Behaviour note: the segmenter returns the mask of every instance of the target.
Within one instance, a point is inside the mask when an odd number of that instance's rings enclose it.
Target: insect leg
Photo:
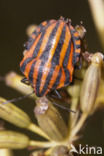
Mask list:
[[[54,90],[58,98],[61,99],[62,97],[58,91],[56,90]]]
[[[31,85],[30,84],[28,79],[24,77],[21,81],[23,83],[27,85]]]
[[[35,93],[34,92],[34,91],[26,95],[18,97],[19,98],[13,98],[15,99],[8,100],[2,104],[7,104],[13,102],[21,101],[21,100],[26,98]]]

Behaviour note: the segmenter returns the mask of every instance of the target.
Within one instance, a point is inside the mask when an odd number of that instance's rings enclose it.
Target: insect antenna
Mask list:
[[[14,102],[21,101],[21,100],[26,98],[33,94],[34,92],[34,91],[26,95],[18,97],[19,98],[14,98],[10,100],[5,101],[3,104],[6,104]]]
[[[54,96],[52,95],[51,96],[47,96],[48,99],[52,102],[53,105],[55,105],[60,108],[68,111],[68,112],[76,113],[74,110],[69,109],[68,107],[65,106],[62,106],[62,105],[57,103],[53,100]],[[63,98],[61,97],[61,98]],[[61,95],[60,96],[61,96]],[[56,98],[56,97],[55,97]]]
[[[57,104],[59,103],[53,102],[53,104],[60,108],[68,111],[68,112],[77,113],[75,111],[68,108],[64,106]]]

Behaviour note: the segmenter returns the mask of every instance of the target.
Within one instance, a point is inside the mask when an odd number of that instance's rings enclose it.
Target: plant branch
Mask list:
[[[104,1],[102,0],[88,0],[92,14],[96,27],[99,34],[103,49],[104,49]]]

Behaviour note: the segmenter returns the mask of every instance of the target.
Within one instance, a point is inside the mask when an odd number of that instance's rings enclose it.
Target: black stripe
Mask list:
[[[76,49],[80,49],[81,48],[80,44],[76,44]]]
[[[74,39],[78,41],[79,39],[80,41],[80,37],[78,36],[76,36],[78,37],[74,36]]]
[[[41,32],[42,32],[45,27],[45,26],[41,25],[43,24],[41,23],[32,34],[34,34],[36,36],[34,40],[32,37],[29,38],[25,46],[26,50],[30,50],[31,47],[36,39],[37,35]],[[47,22],[46,26],[48,24],[48,21],[45,22]],[[39,31],[37,30],[40,29]]]
[[[71,35],[74,40],[80,40],[80,37],[78,35],[77,38],[74,34],[77,32],[78,33],[74,28],[72,29],[71,30],[69,26],[69,30],[71,33]]]
[[[64,42],[65,36],[66,25],[65,25],[62,30],[60,38],[55,51],[54,55],[52,59],[52,63],[51,61],[52,66],[46,79],[46,81],[44,85],[43,89],[41,93],[41,95],[45,93],[49,84],[49,83],[51,79],[56,65],[60,63],[59,62],[60,52]]]
[[[71,33],[73,34],[77,32],[74,28],[69,28]]]
[[[60,23],[61,22],[57,22],[56,26],[55,27],[52,31],[49,37],[48,42],[45,49],[40,57],[40,59],[42,59],[47,60],[49,56],[49,53],[53,44],[53,41],[57,31],[58,27]],[[46,62],[46,61],[45,60],[45,62]]]
[[[46,31],[46,29],[41,35],[40,39],[37,44],[33,53],[32,57],[28,58],[24,61],[22,66],[21,67],[21,71],[24,72],[27,64],[33,59],[36,57],[40,48],[40,46],[41,44]]]
[[[41,64],[39,68],[38,73],[36,84],[36,95],[39,96],[39,91],[41,80],[42,75],[43,71],[44,66],[43,68],[44,64],[44,62],[41,62]]]
[[[32,57],[27,58],[23,63],[21,67],[20,65],[20,69],[22,73],[24,73],[26,66],[32,59]]]
[[[67,50],[63,61],[63,68],[66,68],[69,60],[70,58],[69,59],[70,55],[71,47],[72,42],[70,38]]]
[[[48,27],[46,26],[52,24],[56,21],[54,20],[55,21],[49,20],[43,22],[37,27],[40,28],[40,32],[42,32],[45,28],[46,27]],[[32,33],[36,35],[39,33],[37,30],[37,29]],[[46,22],[46,24],[44,26],[43,23]]]
[[[44,31],[46,29],[47,29],[48,26],[54,23],[54,22],[55,21],[51,22],[51,20],[49,21],[45,21],[47,22],[45,26],[41,23],[38,27],[38,29],[37,29],[32,33],[36,36],[34,40],[31,36],[29,39],[27,43],[26,44],[26,49],[29,50],[35,41],[37,37],[39,34],[40,33]],[[37,30],[40,29],[39,31]]]
[[[68,69],[67,68],[68,63],[70,58],[68,57],[70,57],[71,45],[72,44],[73,44],[71,39],[70,38],[68,46],[64,59],[63,63],[63,67],[65,74],[65,80],[64,84],[65,86],[69,84],[70,82],[70,73]]]
[[[72,41],[74,49],[73,50],[73,55],[72,64],[74,67],[77,62],[77,57],[81,56],[80,55],[80,54],[79,52],[77,56],[76,49],[80,49],[81,48],[79,44],[77,46],[76,41],[77,40],[77,41],[80,40],[79,37],[75,37],[73,33],[71,34],[72,36]],[[78,38],[79,39],[77,39],[77,38]]]
[[[43,22],[40,24],[39,24],[38,28],[39,28],[41,32],[42,30],[49,22],[50,21],[45,21],[47,22],[45,26],[42,24]],[[37,29],[32,33],[36,35],[37,35],[38,32]]]
[[[80,56],[80,53],[78,53],[74,52],[73,55],[73,63],[72,61],[74,67],[77,62],[77,58],[81,57]]]
[[[52,87],[52,90],[56,89],[60,82],[61,77],[62,73],[62,68],[60,68],[58,75],[55,82]]]
[[[33,56],[31,57],[35,58],[37,56],[41,45],[45,34],[47,29],[52,23],[50,21],[44,29],[44,31],[43,31],[39,41],[36,46],[35,51],[34,49]]]
[[[55,69],[55,67],[58,63],[59,65],[59,62],[60,52],[64,42],[65,36],[66,25],[65,25],[62,30],[62,31],[59,42],[58,43],[56,48],[55,53],[52,59],[52,63],[51,61],[52,66],[51,67],[48,75],[46,79],[46,82],[45,83],[42,91],[41,94],[42,95],[46,92],[47,88],[52,77],[53,73]]]
[[[46,28],[41,34],[41,36],[36,46],[32,56],[33,58],[37,57],[38,53],[40,49],[40,47],[42,43],[44,36],[46,32]]]
[[[61,22],[57,22],[56,26],[55,26],[50,35],[45,49],[40,57],[40,58],[42,61],[40,66],[37,80],[36,87],[36,94],[39,95],[39,90],[41,81],[42,75],[44,71],[44,66],[47,61],[48,57],[49,57],[49,53],[51,49],[53,44],[52,43],[57,31],[58,27],[60,23]]]
[[[41,92],[42,93],[37,93],[41,96],[43,96],[44,95],[46,91],[50,81],[55,68],[55,66],[52,68],[51,68],[47,77],[43,88]]]
[[[29,78],[29,82],[32,84],[33,83],[33,79],[34,69],[36,62],[36,61],[35,59],[31,67],[30,71],[28,75]]]
[[[70,73],[68,69],[64,68],[65,76],[65,80],[64,84],[65,86],[69,85],[70,81]]]
[[[31,37],[30,36],[28,40],[24,45],[25,50],[29,50],[34,42],[36,38],[34,39]]]
[[[60,55],[60,53],[64,43],[66,30],[66,26],[65,24],[62,30],[62,31],[59,42],[56,48],[54,55],[52,59],[52,65],[55,64],[55,65],[59,65]]]
[[[52,60],[52,66],[50,70],[49,75],[47,77],[43,90],[43,92],[45,92],[47,88],[53,74],[55,67],[55,66],[59,64],[60,52],[63,45],[65,39],[66,25],[65,25],[62,30],[62,31],[59,42],[55,51],[55,53]],[[53,88],[57,89],[54,87],[57,87],[58,83],[57,81],[59,80],[59,76],[57,79],[58,79],[54,85],[53,84]],[[70,52],[70,48],[67,48],[68,53],[67,51],[66,53],[68,54]],[[59,73],[62,72],[61,70]],[[59,75],[61,75],[60,73]]]
[[[47,88],[51,79],[52,75],[53,72],[51,72],[50,71],[49,76],[47,80],[47,84],[46,82],[45,84],[42,91],[41,92],[40,94],[39,92],[39,96],[43,96],[47,90]],[[56,89],[56,88],[59,84],[61,77],[62,71],[61,67],[55,82],[52,87],[52,90]],[[52,68],[50,69],[54,71],[54,69]]]
[[[40,46],[43,40],[43,38],[46,32],[46,29],[51,25],[50,21],[49,23],[45,28],[40,38],[40,39],[37,44],[33,53],[32,57],[30,57],[25,60],[20,68],[23,73],[24,73],[26,66],[30,61],[36,57],[40,48]]]

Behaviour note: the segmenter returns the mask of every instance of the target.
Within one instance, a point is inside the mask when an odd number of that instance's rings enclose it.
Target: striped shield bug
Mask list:
[[[22,81],[24,81],[31,84],[34,89],[34,91],[38,97],[41,97],[53,90],[56,90],[63,87],[68,85],[72,82],[73,78],[74,67],[79,60],[80,59],[81,47],[81,41],[79,33],[75,30],[71,24],[71,20],[67,19],[66,21],[62,16],[59,20],[51,20],[42,22],[35,30],[30,37],[27,43],[26,44],[26,48],[23,59],[20,63],[20,69],[26,78]]]

